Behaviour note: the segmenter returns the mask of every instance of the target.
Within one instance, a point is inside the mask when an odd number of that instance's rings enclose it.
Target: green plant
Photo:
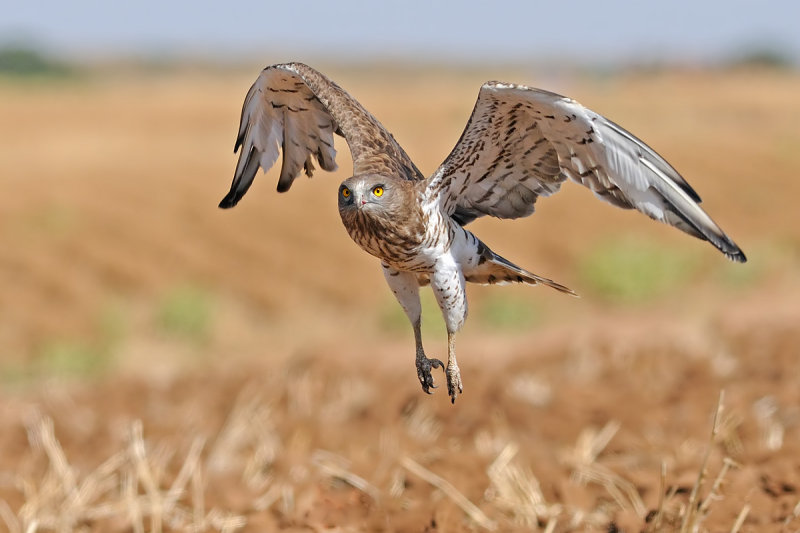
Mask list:
[[[56,339],[45,342],[39,349],[32,370],[34,374],[80,377],[86,377],[97,376],[106,370],[111,360],[111,353],[98,343],[77,339]]]
[[[480,322],[492,328],[510,329],[529,328],[538,324],[542,318],[541,309],[534,299],[521,297],[506,292],[501,287],[473,306]]]
[[[656,243],[630,239],[602,243],[578,261],[578,274],[582,281],[582,286],[609,300],[624,303],[638,303],[661,296],[671,289],[687,281],[696,272],[697,264],[691,255]]]
[[[213,317],[213,299],[205,290],[196,286],[185,285],[174,288],[166,293],[158,305],[157,314],[157,325],[164,333],[196,341],[204,341],[208,339]]]

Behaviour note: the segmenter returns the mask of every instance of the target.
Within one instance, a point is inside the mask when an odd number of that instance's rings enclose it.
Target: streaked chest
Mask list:
[[[402,213],[372,213],[366,210],[357,210],[340,213],[343,223],[351,238],[363,249],[368,253],[383,260],[401,270],[421,271],[420,254],[426,235],[426,227],[423,213],[417,208],[413,207]]]

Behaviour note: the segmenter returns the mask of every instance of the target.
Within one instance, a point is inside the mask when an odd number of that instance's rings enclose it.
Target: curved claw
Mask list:
[[[457,395],[463,393],[463,387],[459,369],[455,364],[451,367],[448,367],[445,372],[447,376],[448,394],[451,399],[451,403],[455,403]]]
[[[445,366],[440,359],[430,359],[424,356],[417,358],[417,368],[418,378],[422,386],[423,391],[428,394],[434,393],[431,389],[438,388],[434,383],[433,377],[431,374],[431,368],[440,368],[445,369]]]

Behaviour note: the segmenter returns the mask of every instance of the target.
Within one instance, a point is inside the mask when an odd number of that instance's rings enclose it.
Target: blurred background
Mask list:
[[[274,193],[277,170],[259,177],[249,196],[234,211],[215,208],[228,186],[236,158],[231,152],[243,96],[263,65],[290,60],[304,61],[322,70],[364,103],[394,134],[424,172],[431,173],[454,145],[469,115],[481,82],[491,79],[519,82],[567,94],[632,130],[673,163],[704,197],[708,211],[748,254],[747,265],[730,265],[710,247],[635,214],[614,210],[569,183],[560,195],[540,202],[535,217],[514,222],[479,220],[472,228],[496,250],[533,271],[565,283],[586,297],[576,302],[540,289],[471,287],[473,315],[467,332],[518,334],[546,324],[613,309],[659,305],[681,313],[719,299],[721,307],[774,285],[779,295],[795,284],[798,250],[797,199],[800,37],[794,26],[800,11],[795,2],[682,2],[636,7],[625,2],[509,3],[489,10],[483,3],[404,3],[403,7],[355,1],[309,4],[244,2],[233,8],[201,3],[149,1],[127,4],[36,2],[5,9],[0,25],[0,221],[0,376],[13,381],[51,372],[94,372],[152,356],[150,363],[168,365],[182,356],[287,353],[312,347],[345,330],[412,341],[405,319],[384,285],[377,263],[351,243],[339,222],[334,199],[337,184],[351,172],[347,144],[338,142],[340,172],[299,181],[288,195]],[[428,299],[426,332],[442,333],[437,310]]]
[[[794,1],[536,2],[267,2],[142,2],[5,2],[0,13],[0,521],[10,531],[124,531],[166,531],[322,529],[349,523],[359,530],[458,530],[476,528],[621,531],[676,530],[693,519],[715,530],[767,531],[799,522],[800,362],[800,179],[800,4]],[[275,192],[279,168],[258,176],[248,195],[231,211],[216,208],[229,186],[237,157],[232,152],[244,95],[264,65],[301,60],[329,75],[379,118],[426,174],[432,173],[459,139],[482,83],[492,79],[530,85],[568,95],[632,131],[672,163],[703,197],[706,210],[743,249],[750,261],[733,265],[709,245],[641,215],[613,208],[573,183],[538,203],[535,216],[515,221],[478,220],[469,227],[494,250],[523,267],[574,288],[580,299],[533,287],[469,287],[470,317],[458,340],[465,393],[452,407],[441,388],[431,397],[422,395],[414,372],[412,330],[383,279],[378,263],[348,239],[335,207],[338,184],[352,172],[347,145],[337,137],[339,172],[298,179],[284,196]],[[423,292],[423,330],[429,356],[445,354],[445,331],[431,294]],[[709,449],[707,471],[731,483],[702,491],[703,506],[687,500]],[[709,442],[710,416],[721,390],[727,391],[717,430]],[[655,516],[662,529],[643,526]]]

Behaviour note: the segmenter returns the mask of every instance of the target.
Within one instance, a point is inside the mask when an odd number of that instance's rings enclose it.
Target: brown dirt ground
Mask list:
[[[798,75],[757,71],[639,73],[600,78],[503,69],[445,73],[386,67],[377,71],[332,66],[323,69],[378,116],[425,171],[431,172],[456,141],[485,79],[525,82],[568,94],[634,131],[675,164],[702,195],[708,210],[748,253],[751,261],[735,270],[708,246],[630,213],[610,209],[575,186],[539,204],[534,218],[514,222],[478,221],[473,229],[497,251],[539,273],[566,283],[584,296],[576,300],[533,288],[472,288],[472,316],[458,341],[465,393],[451,406],[442,390],[425,397],[416,381],[410,329],[399,316],[373,259],[360,252],[342,231],[331,198],[350,165],[341,143],[338,175],[299,181],[285,197],[273,193],[275,175],[261,176],[241,205],[228,213],[215,209],[229,183],[234,157],[229,153],[242,97],[256,71],[149,73],[102,70],[86,80],[36,84],[0,82],[0,284],[0,528],[11,531],[454,531],[480,529],[570,531],[800,531],[800,303],[800,214],[795,205],[800,187]],[[620,242],[619,234],[690,258],[691,270],[666,291],[631,303],[609,297],[584,278],[579,267],[600,245]],[[162,319],[168,300],[186,286],[200,295],[193,305],[209,312],[198,329],[172,330]],[[445,344],[434,316],[425,340],[431,354],[441,353]],[[524,317],[498,319],[483,312],[499,304]]]

